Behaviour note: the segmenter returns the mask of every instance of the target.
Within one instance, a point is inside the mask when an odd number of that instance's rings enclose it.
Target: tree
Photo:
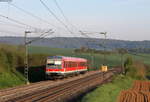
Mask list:
[[[121,62],[122,72],[125,73],[124,64],[124,56],[128,51],[126,49],[122,48],[118,48],[117,51],[121,56]]]
[[[133,64],[133,60],[132,57],[129,57],[125,60],[124,65],[124,71],[125,75],[129,70],[130,72],[130,68],[131,69]]]

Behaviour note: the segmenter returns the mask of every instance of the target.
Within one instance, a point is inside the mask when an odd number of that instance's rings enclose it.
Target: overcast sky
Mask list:
[[[82,35],[78,34],[78,30],[86,31],[91,32],[96,32],[107,31],[108,33],[108,38],[116,39],[129,40],[150,40],[150,0],[57,0],[58,3],[62,9],[65,15],[69,20],[71,24],[66,22],[54,2],[54,0],[43,0],[50,9],[56,14],[59,19],[65,23],[74,34],[69,34],[69,33],[62,24],[57,21],[44,7],[40,2],[40,0],[13,0],[12,4],[14,4],[18,6],[16,7],[20,7],[45,20],[52,24],[53,25],[50,25],[34,18],[28,15],[12,6],[7,3],[0,3],[0,14],[16,20],[20,21],[29,25],[35,26],[39,28],[48,29],[52,28],[55,32],[52,36],[80,36]],[[2,17],[0,17],[0,35],[3,36],[7,36],[11,35],[16,36],[20,35],[22,36],[24,31],[29,28],[26,27],[15,23],[8,20]],[[102,35],[98,36],[98,34],[91,34],[91,36],[97,37],[103,37]],[[75,26],[71,26],[72,23]],[[12,26],[16,25],[20,27]]]

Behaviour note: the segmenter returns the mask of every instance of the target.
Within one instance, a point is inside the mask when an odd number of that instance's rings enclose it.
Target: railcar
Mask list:
[[[85,73],[87,70],[87,60],[83,58],[70,57],[60,56],[51,56],[47,58],[46,65],[46,78],[51,79],[49,78],[60,77],[64,77],[68,75],[78,74],[81,73]]]

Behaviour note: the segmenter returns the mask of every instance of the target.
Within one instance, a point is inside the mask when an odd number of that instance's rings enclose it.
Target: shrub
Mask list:
[[[125,62],[124,66],[125,68],[125,72],[126,76],[127,76],[141,80],[139,79],[146,79],[146,68],[144,64],[140,61],[132,61],[134,60],[130,57],[128,57]]]
[[[133,61],[132,57],[128,57],[125,61],[124,63],[125,73],[126,74],[131,71],[132,71],[133,67],[132,64],[133,66]]]

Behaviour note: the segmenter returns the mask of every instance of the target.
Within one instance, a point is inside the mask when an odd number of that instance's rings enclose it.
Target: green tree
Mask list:
[[[125,61],[124,63],[125,73],[125,74],[130,71],[130,67],[131,68],[133,64],[133,60],[132,57],[128,57]]]
[[[121,55],[121,62],[122,72],[125,73],[124,64],[124,56],[128,51],[127,50],[123,48],[119,48],[118,50],[117,48],[117,52]]]

